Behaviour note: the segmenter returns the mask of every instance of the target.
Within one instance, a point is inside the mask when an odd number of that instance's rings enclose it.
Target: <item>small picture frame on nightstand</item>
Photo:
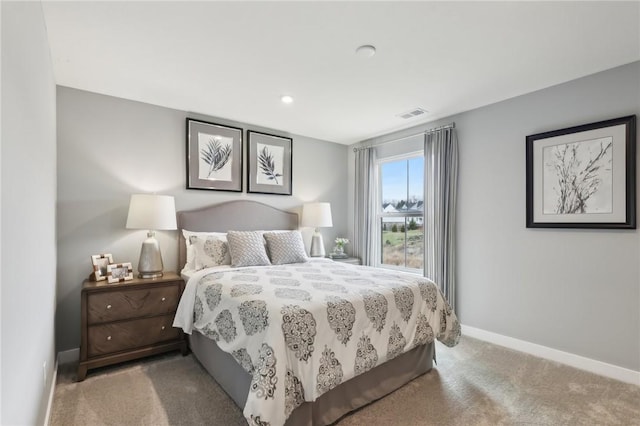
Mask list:
[[[107,277],[108,283],[118,283],[127,281],[133,279],[133,274],[132,263],[128,262],[127,263],[115,264],[111,264],[107,265]]]
[[[96,255],[92,255],[91,257],[93,268],[92,279],[95,281],[101,281],[106,279],[108,274],[107,268],[109,264],[113,264],[113,258],[112,254],[100,254]]]

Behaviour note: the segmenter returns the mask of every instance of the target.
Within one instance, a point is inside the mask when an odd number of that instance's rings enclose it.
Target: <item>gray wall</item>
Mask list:
[[[2,286],[1,333],[2,391],[0,424],[8,425],[43,424],[55,362],[54,319],[56,281],[55,212],[56,188],[56,99],[55,84],[42,10],[40,2],[1,2],[2,48],[2,100],[1,193],[2,215],[1,239],[2,253],[0,270]]]
[[[525,136],[532,134],[633,114],[640,116],[640,61],[597,74],[474,110],[428,124],[367,141],[377,143],[417,132],[454,121],[458,130],[460,154],[458,221],[457,312],[463,324],[638,371],[640,366],[640,231],[634,230],[526,229],[525,224]],[[353,153],[349,150],[350,180],[353,179]]]
[[[116,262],[131,261],[136,267],[145,231],[125,230],[129,199],[132,193],[154,192],[175,196],[178,211],[240,198],[256,200],[282,209],[300,212],[302,203],[310,201],[326,201],[331,203],[334,227],[321,229],[327,251],[331,250],[333,238],[347,233],[347,163],[346,146],[293,135],[293,196],[269,195],[193,190],[186,190],[185,137],[185,121],[188,117],[255,130],[286,135],[282,130],[265,129],[260,127],[63,87],[58,87],[58,293],[56,327],[57,350],[65,350],[79,346],[80,316],[80,293],[82,281],[90,274],[90,254],[112,253]],[[159,231],[157,236],[160,242],[166,270],[177,270],[177,231]]]

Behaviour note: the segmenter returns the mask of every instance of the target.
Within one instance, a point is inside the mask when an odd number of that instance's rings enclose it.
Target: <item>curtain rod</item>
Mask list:
[[[422,132],[410,135],[395,139],[367,146],[364,146],[353,148],[353,151],[356,152],[360,150],[367,149],[374,147],[380,146],[410,138],[422,135],[426,135],[437,131],[446,129],[455,128],[455,122],[453,122],[448,124],[426,130]]]

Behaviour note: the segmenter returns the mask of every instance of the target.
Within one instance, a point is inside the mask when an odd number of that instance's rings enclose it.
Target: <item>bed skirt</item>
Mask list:
[[[435,345],[433,344],[422,345],[343,383],[319,397],[316,401],[304,403],[294,410],[286,422],[286,426],[316,426],[332,424],[346,414],[383,397],[430,370],[435,356]],[[221,350],[214,341],[194,330],[189,337],[190,348],[198,360],[216,381],[242,410],[248,395],[251,377],[236,361],[231,355]]]

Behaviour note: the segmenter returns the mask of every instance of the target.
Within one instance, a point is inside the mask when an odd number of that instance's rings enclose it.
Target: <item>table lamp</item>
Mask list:
[[[325,257],[325,251],[322,237],[318,230],[321,227],[332,227],[332,219],[330,203],[324,202],[319,202],[315,203],[303,204],[302,221],[301,227],[311,227],[315,228],[311,243],[310,252],[310,257]]]
[[[128,229],[148,229],[147,238],[142,244],[138,267],[138,278],[156,278],[163,276],[163,263],[159,244],[155,237],[155,230],[173,230],[177,229],[174,197],[170,196],[150,194],[133,194],[131,196],[126,227]]]

